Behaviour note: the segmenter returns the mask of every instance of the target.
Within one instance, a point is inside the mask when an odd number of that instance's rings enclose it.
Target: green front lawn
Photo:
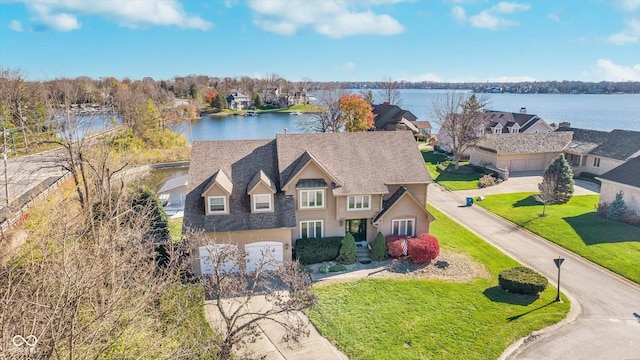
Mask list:
[[[316,287],[316,292],[319,298],[319,305],[309,311],[310,319],[321,332],[351,359],[495,359],[514,341],[536,330],[558,322],[565,317],[569,309],[569,302],[554,303],[555,289],[549,287],[539,298],[505,293],[497,285],[497,273],[503,269],[515,266],[516,262],[436,210],[430,207],[430,211],[439,219],[432,224],[432,234],[439,238],[443,250],[463,252],[476,261],[482,263],[491,275],[491,278],[478,278],[469,283],[459,283],[434,280],[415,279],[411,280],[368,279]]]
[[[453,191],[460,190],[469,190],[478,188],[477,184],[479,179],[480,174],[476,173],[464,173],[460,174],[452,173],[440,172],[436,165],[448,159],[445,155],[437,153],[430,149],[426,150],[421,150],[421,152],[427,168],[433,180],[448,189]],[[460,165],[465,165],[469,163],[466,162],[461,162]]]
[[[599,195],[574,196],[568,203],[556,205],[547,206],[545,218],[538,215],[542,213],[543,206],[532,197],[533,193],[511,193],[513,194],[491,195],[477,204],[579,255],[613,271],[635,282],[640,284],[640,267],[637,262],[640,257],[640,228],[599,217],[595,212]]]

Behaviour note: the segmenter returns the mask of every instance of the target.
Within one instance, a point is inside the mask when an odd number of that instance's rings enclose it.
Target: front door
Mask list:
[[[366,241],[366,227],[367,219],[351,219],[346,221],[346,232],[350,232],[354,237],[356,242]]]

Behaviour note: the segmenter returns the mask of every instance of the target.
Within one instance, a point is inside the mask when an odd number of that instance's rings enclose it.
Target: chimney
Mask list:
[[[526,114],[527,112],[526,107],[521,107],[520,110],[520,114]]]

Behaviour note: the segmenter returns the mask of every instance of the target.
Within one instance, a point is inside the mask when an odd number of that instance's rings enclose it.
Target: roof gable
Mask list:
[[[305,151],[302,155],[281,173],[281,188],[287,187],[292,180],[299,174],[302,172],[312,164],[316,165],[316,166],[336,184],[339,185],[340,183],[322,164],[307,151]]]
[[[372,219],[372,223],[376,223],[380,221],[389,210],[393,208],[396,204],[400,203],[403,198],[406,198],[410,199],[417,204],[420,208],[424,210],[428,217],[430,222],[436,218],[428,211],[424,205],[419,202],[416,198],[412,196],[410,192],[404,186],[400,186],[388,199],[383,201],[383,205],[381,211]]]
[[[611,170],[607,172],[602,175],[598,176],[599,179],[611,181],[631,186],[640,188],[640,157],[636,157],[631,159]]]
[[[230,195],[233,189],[233,184],[226,174],[222,170],[218,170],[212,177],[205,188],[202,192],[202,197],[207,193],[215,186],[219,187],[224,190]]]
[[[271,190],[272,194],[276,192],[276,185],[274,181],[262,170],[260,170],[249,183],[247,187],[247,194],[251,194],[256,187],[260,184],[262,184]]]

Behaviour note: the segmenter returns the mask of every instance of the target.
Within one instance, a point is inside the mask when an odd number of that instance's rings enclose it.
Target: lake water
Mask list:
[[[604,95],[578,94],[574,95],[564,94],[520,94],[501,93],[497,94],[485,94],[489,97],[488,109],[513,112],[519,112],[521,107],[525,107],[528,113],[538,115],[549,123],[558,123],[562,121],[568,121],[575,127],[608,131],[615,129],[623,129],[640,131],[640,94],[610,94]],[[233,116],[223,117],[206,116],[191,123],[191,128],[184,132],[190,140],[270,139],[286,130],[291,133],[303,132],[297,125],[300,116],[311,116],[303,114],[298,116],[283,113],[263,113],[256,117]],[[433,101],[440,96],[446,95],[447,90],[406,89],[400,91],[403,109],[410,111],[421,120],[431,120],[435,133],[437,125],[433,121]]]

